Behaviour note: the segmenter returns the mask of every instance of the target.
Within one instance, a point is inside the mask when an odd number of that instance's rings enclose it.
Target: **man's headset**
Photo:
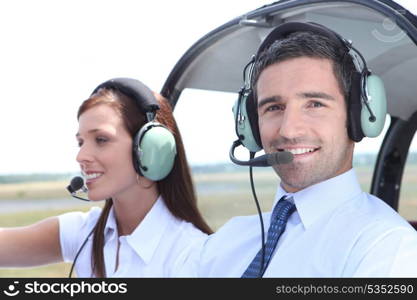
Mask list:
[[[146,116],[147,123],[138,130],[134,136],[133,141],[133,147],[132,151],[133,155],[134,168],[138,174],[151,180],[156,181],[163,179],[169,174],[173,167],[176,154],[177,153],[175,139],[170,130],[160,123],[155,121],[157,112],[160,108],[158,103],[151,90],[141,82],[137,80],[129,78],[116,78],[107,81],[101,84],[94,90],[92,94],[103,88],[116,90],[133,99],[141,111]]]
[[[137,80],[129,78],[114,78],[103,83],[94,89],[91,96],[98,92],[101,89],[114,89],[134,100],[140,110],[146,117],[147,123],[140,128],[135,134],[133,140],[133,147],[132,151],[134,167],[138,174],[154,181],[162,180],[170,173],[173,167],[177,151],[175,139],[170,130],[163,125],[155,121],[157,112],[160,108],[158,102],[149,88],[141,82]],[[81,200],[90,201],[87,199],[76,196],[76,192],[80,190],[87,191],[84,185],[84,180],[78,176],[72,179],[70,184],[67,189],[73,197]],[[75,257],[70,271],[69,276],[71,278],[74,267],[79,255],[94,231],[96,226],[95,225],[82,244]]]
[[[319,24],[313,23],[289,22],[281,25],[272,30],[259,47],[257,53],[245,67],[243,76],[244,84],[239,93],[239,96],[233,108],[235,120],[235,128],[239,143],[245,147],[251,152],[256,152],[261,151],[262,147],[258,125],[258,118],[256,100],[253,96],[253,69],[261,54],[276,41],[287,38],[291,34],[297,32],[310,32],[324,36],[335,42],[352,60],[355,67],[355,71],[352,77],[351,87],[349,92],[348,107],[348,132],[349,138],[356,142],[361,141],[363,137],[375,137],[380,134],[384,126],[387,107],[385,91],[382,80],[368,69],[364,58],[360,52],[352,46],[352,43],[333,31]]]

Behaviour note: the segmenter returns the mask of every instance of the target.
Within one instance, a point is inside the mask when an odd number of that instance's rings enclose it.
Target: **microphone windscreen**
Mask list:
[[[287,151],[283,151],[279,152],[271,153],[267,158],[267,160],[268,164],[272,166],[272,165],[283,164],[289,163],[293,161],[293,154]]]
[[[74,191],[80,190],[84,185],[84,181],[82,177],[78,176],[77,176],[73,178],[70,183],[71,189]]]

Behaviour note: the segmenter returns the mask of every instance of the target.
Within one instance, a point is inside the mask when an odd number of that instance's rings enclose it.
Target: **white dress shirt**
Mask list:
[[[170,213],[161,197],[159,197],[149,212],[135,230],[129,235],[119,237],[113,207],[110,212],[104,231],[105,238],[104,257],[107,277],[195,277],[195,266],[183,264],[193,252],[200,251],[208,235],[199,230],[192,224],[178,219]],[[60,236],[61,249],[63,257],[66,262],[72,262],[82,244],[95,225],[101,212],[101,208],[95,207],[86,213],[78,212],[65,213],[59,216]],[[78,277],[92,277],[91,260],[93,235],[91,235],[76,261],[75,269]],[[117,253],[118,241],[120,242],[119,257],[119,262],[117,270],[115,270]]]
[[[286,229],[280,238],[264,277],[417,277],[417,232],[391,208],[380,199],[369,194],[362,192],[353,169],[345,173],[292,194],[297,209],[289,218]],[[233,218],[208,239],[201,255],[198,274],[202,277],[240,277],[261,248],[261,233],[258,215]],[[271,212],[263,214],[266,237],[269,226]],[[286,192],[279,186],[274,205]]]

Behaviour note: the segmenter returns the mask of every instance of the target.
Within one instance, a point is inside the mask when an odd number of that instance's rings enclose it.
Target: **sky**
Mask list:
[[[226,1],[222,0],[196,1],[80,0],[65,1],[47,0],[0,1],[0,80],[1,84],[0,117],[1,138],[0,157],[0,174],[73,172],[79,169],[75,159],[78,149],[75,137],[78,127],[76,113],[79,106],[101,82],[114,77],[133,77],[141,80],[154,90],[159,91],[171,70],[184,53],[202,36],[232,19],[273,1],[239,0]],[[228,148],[234,138],[232,114],[216,115],[215,106],[195,101],[194,106],[182,105],[180,100],[174,112],[183,135],[188,157],[191,163],[228,161]],[[213,92],[201,97],[193,91],[186,91],[183,96],[205,99],[210,97],[222,105],[232,106],[236,96]],[[215,115],[217,129],[204,122],[198,132],[193,124],[200,121],[201,115]],[[211,139],[196,142],[194,137],[213,134],[213,130],[223,130],[216,137],[216,142],[223,147],[213,146]],[[410,4],[417,6],[415,1],[405,0],[400,2],[415,2]]]

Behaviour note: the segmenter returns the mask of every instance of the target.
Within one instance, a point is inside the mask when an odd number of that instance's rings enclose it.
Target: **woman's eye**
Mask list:
[[[83,143],[81,140],[79,140],[77,141],[78,147],[81,147]]]
[[[98,137],[97,136],[96,141],[98,144],[102,144],[108,141],[108,139],[104,137]]]

